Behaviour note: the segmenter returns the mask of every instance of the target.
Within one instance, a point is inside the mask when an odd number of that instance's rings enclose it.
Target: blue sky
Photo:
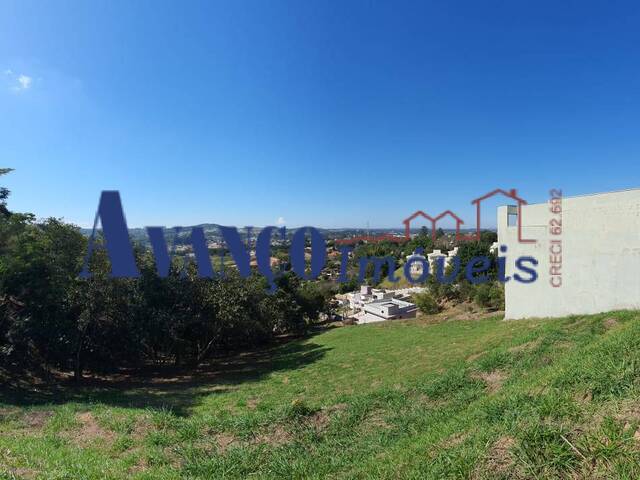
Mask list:
[[[449,208],[473,224],[471,200],[494,187],[515,188],[530,202],[546,201],[549,188],[562,188],[567,195],[640,187],[640,5],[636,2],[478,1],[460,2],[284,2],[271,0],[232,2],[3,1],[0,5],[0,164],[17,169],[4,182],[12,191],[11,208],[61,218],[85,226],[92,223],[101,189],[120,189],[129,226],[191,224],[209,222],[233,225],[266,225],[284,219],[287,225],[401,227],[401,220],[418,208],[434,214]]]

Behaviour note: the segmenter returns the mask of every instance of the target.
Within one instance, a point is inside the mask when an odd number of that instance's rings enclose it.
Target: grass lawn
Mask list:
[[[22,395],[3,387],[0,397],[0,478],[87,479],[130,478],[148,479],[303,478],[404,478],[427,479],[458,478],[640,478],[640,313],[618,312],[592,316],[505,322],[497,318],[429,324],[419,320],[333,329],[268,350],[223,359],[189,376],[182,374],[117,378],[111,383],[51,391],[46,389]]]

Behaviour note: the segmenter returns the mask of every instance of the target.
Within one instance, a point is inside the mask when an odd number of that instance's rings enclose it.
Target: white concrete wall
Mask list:
[[[505,318],[512,319],[535,317],[552,317],[603,312],[620,309],[640,309],[640,189],[608,193],[562,198],[562,235],[551,235],[549,231],[549,220],[558,216],[550,212],[550,203],[522,206],[523,238],[537,238],[537,244],[522,244],[517,242],[517,227],[507,227],[507,207],[498,207],[498,240],[500,245],[507,245],[508,251],[499,255],[507,257],[507,274],[512,277],[516,258],[523,255],[535,257],[540,263],[537,267],[538,279],[532,284],[522,284],[511,279],[505,285]],[[555,288],[550,285],[550,240],[558,238],[562,240],[562,287]]]

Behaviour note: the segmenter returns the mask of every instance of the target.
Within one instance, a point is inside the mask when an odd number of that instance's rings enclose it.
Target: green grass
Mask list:
[[[178,376],[152,381],[131,379],[125,385],[35,392],[23,397],[5,389],[0,400],[0,478],[87,479],[120,478],[158,479],[293,478],[404,478],[427,479],[458,478],[640,478],[640,315],[636,312],[617,312],[604,315],[506,322],[495,318],[427,324],[419,320],[334,329],[272,349],[225,359],[190,377]]]

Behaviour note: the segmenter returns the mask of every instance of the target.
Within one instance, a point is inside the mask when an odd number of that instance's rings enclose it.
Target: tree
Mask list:
[[[136,279],[110,278],[110,261],[98,237],[89,262],[90,278],[78,278],[87,248],[87,241],[78,228],[53,218],[37,223],[33,215],[10,212],[6,206],[9,190],[1,189],[0,204],[4,209],[0,215],[0,362],[26,367],[35,366],[71,370],[78,382],[85,372],[107,372],[122,367],[138,366],[145,362],[170,362],[190,366],[197,365],[216,353],[272,341],[277,334],[303,332],[329,310],[328,299],[332,291],[315,283],[302,281],[291,272],[285,272],[277,279],[278,291],[268,295],[266,279],[256,274],[245,280],[229,268],[224,278],[205,279],[197,278],[195,265],[182,265],[183,259],[174,259],[167,277],[161,278],[157,273],[153,254],[139,246],[134,252],[141,277]],[[9,169],[0,169],[0,175],[7,173]]]
[[[11,192],[5,187],[0,187],[0,215],[7,218],[10,214],[9,210],[7,209],[6,202]],[[0,177],[9,173],[14,169],[8,168],[0,168]]]

